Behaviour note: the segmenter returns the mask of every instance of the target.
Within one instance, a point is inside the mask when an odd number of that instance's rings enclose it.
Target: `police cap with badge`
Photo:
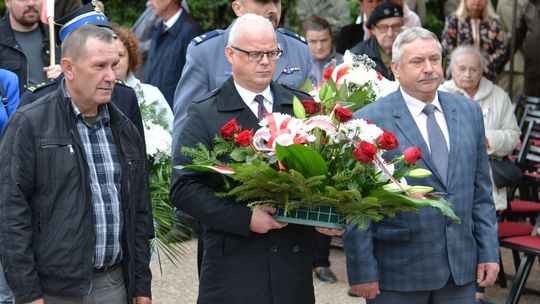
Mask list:
[[[59,44],[64,41],[68,34],[75,29],[83,25],[88,24],[104,27],[111,29],[110,25],[107,18],[97,4],[97,1],[93,0],[82,7],[70,13],[55,21],[55,25],[56,43]]]
[[[374,10],[368,20],[366,25],[370,30],[372,26],[377,24],[380,21],[384,19],[396,17],[403,17],[403,12],[402,7],[394,3],[389,2],[378,5]]]

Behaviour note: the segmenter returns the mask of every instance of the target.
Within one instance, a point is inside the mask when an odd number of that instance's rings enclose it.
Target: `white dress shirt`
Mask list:
[[[182,12],[182,9],[179,10],[179,11],[168,20],[163,22],[164,26],[164,29],[167,30],[171,28],[176,22],[179,18]]]
[[[411,113],[424,140],[430,151],[428,134],[427,127],[427,115],[422,112],[426,104],[422,101],[411,96],[404,92],[400,86],[400,90],[410,113]],[[434,99],[431,103],[435,106],[434,114],[437,122],[445,138],[448,150],[450,152],[450,144],[448,128],[447,124],[446,119],[442,110],[442,107],[438,98],[438,92]]]
[[[242,87],[234,80],[234,84],[236,89],[246,105],[247,105],[257,118],[258,114],[258,103],[254,99],[256,95],[261,95],[265,98],[263,103],[267,113],[271,113],[273,106],[273,98],[269,85],[266,89],[259,93],[255,93],[248,90]]]

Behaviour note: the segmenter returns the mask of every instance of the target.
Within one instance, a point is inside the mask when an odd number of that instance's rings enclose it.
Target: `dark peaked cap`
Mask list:
[[[78,9],[59,19],[55,21],[55,27],[56,43],[59,45],[67,36],[70,32],[79,27],[86,24],[90,24],[104,27],[111,28],[107,18],[101,10],[97,5],[96,1],[91,1],[91,2]]]
[[[403,12],[402,7],[394,3],[389,2],[378,5],[374,10],[368,20],[366,25],[370,30],[373,25],[376,25],[380,21],[387,18],[398,17],[403,17]]]

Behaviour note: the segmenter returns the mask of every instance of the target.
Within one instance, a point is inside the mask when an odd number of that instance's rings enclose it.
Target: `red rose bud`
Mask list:
[[[329,68],[328,68],[324,71],[323,78],[326,82],[327,81],[329,80],[335,68],[333,67]]]
[[[373,124],[373,121],[369,119],[364,118],[364,121],[368,124],[370,125]]]
[[[406,149],[405,150],[403,154],[406,162],[406,163],[410,165],[414,165],[416,162],[422,158],[422,154],[421,150],[417,147],[410,147]]]
[[[390,132],[386,130],[383,130],[383,134],[376,139],[376,142],[379,147],[384,150],[391,150],[397,148],[399,144],[395,136]]]
[[[334,113],[337,120],[342,123],[346,122],[352,119],[353,115],[353,113],[349,110],[343,107],[339,106],[338,106],[334,109]]]
[[[246,147],[250,145],[253,140],[253,129],[251,130],[244,130],[239,133],[235,138],[234,141],[244,147]]]
[[[373,161],[377,151],[376,147],[372,144],[368,142],[364,141],[362,141],[356,148],[354,152],[354,155],[357,160],[364,163],[369,163]]]
[[[318,113],[320,110],[320,103],[312,100],[301,100],[302,105],[303,105],[305,110],[308,115],[312,115]]]
[[[241,128],[236,119],[234,118],[227,123],[222,127],[220,131],[220,135],[225,139],[231,139],[236,133],[240,132]]]
[[[381,81],[382,81],[383,78],[381,74],[377,71],[376,73],[377,77],[378,80]]]

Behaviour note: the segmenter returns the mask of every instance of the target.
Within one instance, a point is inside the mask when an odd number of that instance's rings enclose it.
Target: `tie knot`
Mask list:
[[[259,94],[260,95],[256,95],[254,99],[254,101],[255,101],[259,104],[263,104],[264,100],[264,97],[263,96]]]
[[[422,111],[424,114],[428,116],[433,114],[435,110],[435,106],[432,104],[427,104]]]

